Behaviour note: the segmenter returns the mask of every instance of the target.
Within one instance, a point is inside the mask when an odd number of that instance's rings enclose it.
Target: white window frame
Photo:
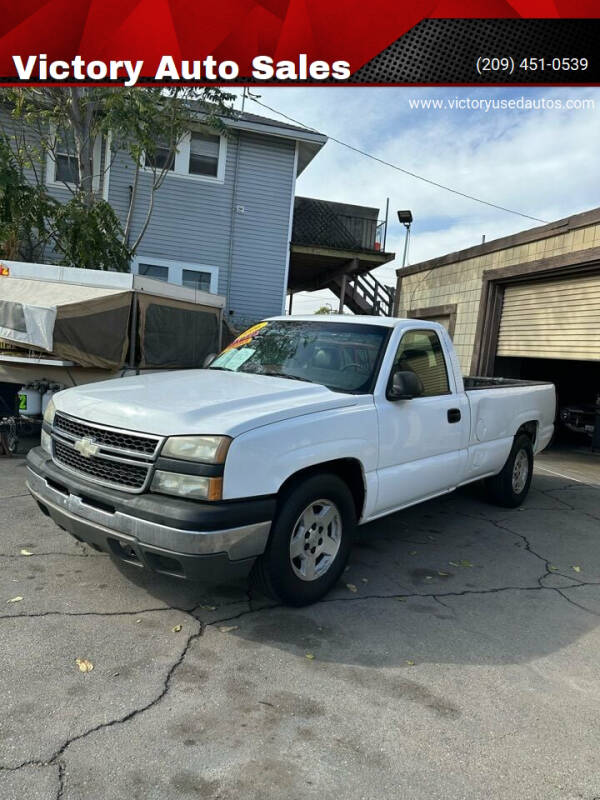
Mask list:
[[[136,255],[132,261],[132,273],[139,274],[139,264],[141,263],[164,267],[168,268],[167,282],[182,286],[183,274],[183,269],[210,273],[210,284],[209,293],[214,294],[218,294],[218,285],[219,267],[212,265],[184,262],[177,259],[172,259],[156,258],[152,256]]]
[[[227,138],[223,133],[213,135],[219,135],[219,149],[217,171],[217,175],[213,176],[193,174],[189,172],[190,149],[191,139],[191,132],[187,132],[179,142],[176,149],[174,165],[173,169],[166,172],[166,178],[180,178],[216,184],[224,184],[227,153]],[[146,156],[144,153],[144,162],[143,171],[152,173],[154,171],[152,167],[145,164]],[[197,129],[199,133],[203,129]]]
[[[46,164],[46,184],[50,186],[67,187],[75,191],[79,188],[77,184],[57,179],[57,163],[51,150],[48,150]],[[92,183],[92,190],[99,193],[100,187],[102,151],[102,145],[101,136],[97,136],[94,142],[92,157],[92,166],[93,170]],[[55,138],[55,128],[52,133]]]

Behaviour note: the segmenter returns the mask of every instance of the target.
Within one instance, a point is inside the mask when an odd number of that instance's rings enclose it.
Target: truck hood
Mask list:
[[[252,374],[226,372],[204,369],[147,374],[113,379],[65,390],[53,396],[56,409],[83,420],[124,429],[161,435],[216,434],[235,436],[256,427],[310,413],[355,405],[358,396],[334,392],[323,386],[287,379]]]

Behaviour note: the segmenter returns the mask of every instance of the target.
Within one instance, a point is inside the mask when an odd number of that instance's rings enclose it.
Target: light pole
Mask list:
[[[402,263],[402,267],[405,267],[407,257],[410,232],[410,227],[413,220],[413,216],[411,210],[398,210],[397,214],[398,216],[399,222],[405,226],[406,230],[404,249]]]

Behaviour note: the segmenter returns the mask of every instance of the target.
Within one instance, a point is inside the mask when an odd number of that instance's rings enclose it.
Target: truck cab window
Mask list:
[[[445,360],[439,337],[433,330],[412,330],[405,333],[400,343],[394,360],[393,371],[402,370],[411,370],[421,379],[424,389],[423,396],[433,396],[449,394],[449,386]]]

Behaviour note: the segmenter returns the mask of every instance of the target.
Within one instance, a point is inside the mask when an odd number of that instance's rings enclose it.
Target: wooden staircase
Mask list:
[[[339,298],[344,297],[343,305],[347,307],[355,314],[382,316],[392,316],[394,304],[394,289],[383,284],[368,272],[358,275],[348,275],[336,276],[327,287]]]

